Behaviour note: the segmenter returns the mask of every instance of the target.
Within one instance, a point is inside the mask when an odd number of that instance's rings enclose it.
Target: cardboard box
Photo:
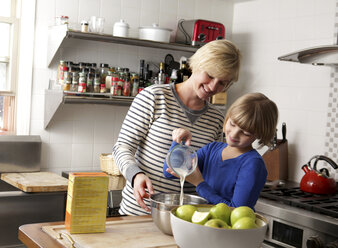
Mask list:
[[[106,173],[93,173],[83,172],[81,173],[70,173],[69,175],[67,199],[65,221],[66,228],[71,234],[80,233],[92,233],[105,232],[107,204],[108,190],[109,179]]]
[[[225,105],[227,102],[227,93],[225,92],[221,92],[219,93],[218,93],[213,96],[212,95],[211,102],[212,104],[223,105]]]

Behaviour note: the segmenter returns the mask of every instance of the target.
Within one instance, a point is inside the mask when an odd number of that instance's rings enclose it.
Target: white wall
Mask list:
[[[287,137],[289,144],[289,178],[298,182],[304,174],[301,168],[313,155],[325,154],[326,128],[331,77],[331,68],[315,66],[289,62],[278,61],[276,57],[312,46],[334,44],[336,40],[334,27],[336,7],[336,0],[257,0],[255,1],[241,1],[234,4],[233,35],[233,40],[239,47],[243,54],[243,64],[239,83],[230,89],[229,96],[230,103],[244,92],[261,91],[277,103],[280,113],[278,128],[278,134],[281,139],[281,122],[287,122]],[[334,141],[337,147],[338,138],[334,137]]]
[[[212,0],[210,1],[198,0],[55,0],[37,0],[37,9],[34,59],[32,109],[31,118],[31,134],[40,134],[43,142],[42,151],[42,170],[60,172],[66,170],[82,170],[99,169],[99,153],[109,153],[118,136],[121,124],[128,109],[127,107],[104,105],[75,105],[71,104],[65,105],[56,114],[48,129],[44,129],[43,121],[44,117],[44,90],[48,88],[49,79],[56,79],[56,64],[52,64],[49,69],[47,65],[47,33],[49,25],[54,25],[54,16],[65,15],[69,16],[71,26],[76,28],[82,19],[88,19],[92,16],[102,16],[106,19],[105,32],[112,34],[112,28],[114,23],[122,18],[131,26],[131,34],[135,37],[139,26],[148,26],[155,22],[161,26],[174,29],[173,36],[176,32],[177,21],[181,19],[207,19],[223,23],[228,31],[226,37],[231,40],[231,29],[233,6],[231,1]],[[112,66],[128,67],[137,72],[140,58],[158,64],[163,61],[168,51],[157,49],[142,48],[104,43],[82,42],[69,44],[63,51],[56,61],[63,59],[78,62],[85,62],[108,63]],[[177,62],[182,55],[189,57],[189,53],[170,52]]]

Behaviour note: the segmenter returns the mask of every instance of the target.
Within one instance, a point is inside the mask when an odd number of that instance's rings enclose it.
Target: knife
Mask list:
[[[286,142],[287,141],[286,136],[286,124],[284,121],[282,124],[282,142]]]

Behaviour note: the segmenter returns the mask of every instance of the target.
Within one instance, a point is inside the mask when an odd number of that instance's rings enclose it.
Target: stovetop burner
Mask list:
[[[261,197],[280,202],[284,204],[293,206],[299,208],[318,213],[327,215],[338,219],[338,194],[324,195],[313,194],[305,192],[299,189],[299,184],[292,182],[287,182],[282,184],[272,185],[266,185],[261,192],[260,197]]]

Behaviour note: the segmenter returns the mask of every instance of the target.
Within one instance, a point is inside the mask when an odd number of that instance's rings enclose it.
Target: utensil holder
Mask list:
[[[277,141],[277,145],[273,150],[269,150],[263,154],[263,158],[266,165],[266,168],[268,172],[267,181],[282,180],[287,180],[288,176],[288,141],[278,140]]]

